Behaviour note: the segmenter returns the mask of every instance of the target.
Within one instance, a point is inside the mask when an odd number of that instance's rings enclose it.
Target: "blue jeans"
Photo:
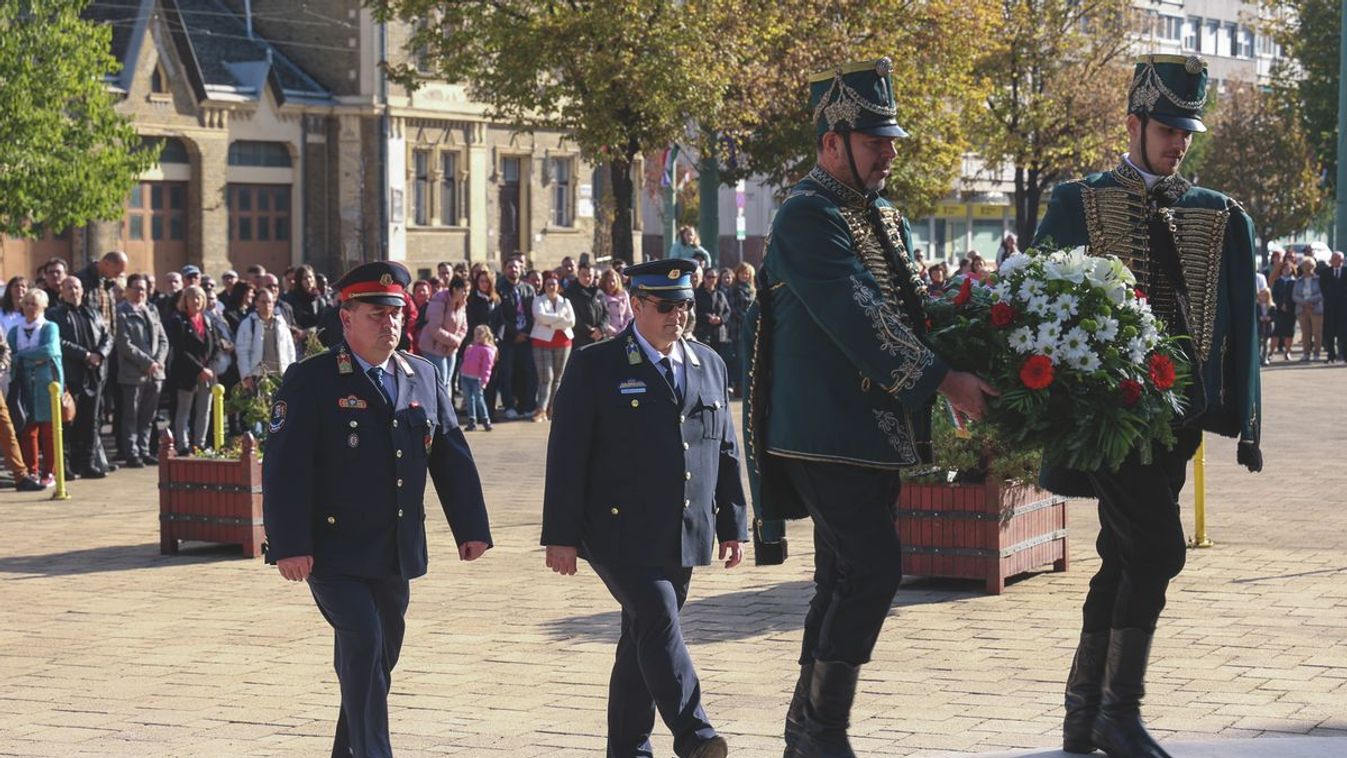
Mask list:
[[[460,375],[460,386],[464,397],[465,407],[464,414],[471,424],[480,421],[484,423],[489,422],[490,418],[484,397],[482,384],[480,378]]]
[[[450,387],[450,382],[454,372],[457,359],[457,352],[446,356],[439,356],[432,354],[423,355],[435,366],[441,384],[452,394]]]

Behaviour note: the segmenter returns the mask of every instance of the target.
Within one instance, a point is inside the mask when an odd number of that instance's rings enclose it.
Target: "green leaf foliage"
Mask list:
[[[113,110],[114,98],[104,79],[119,68],[110,51],[111,30],[79,18],[87,0],[0,0],[0,120],[0,234],[30,237],[40,226],[58,230],[120,215],[124,199],[141,173],[155,164],[158,150],[144,150],[131,123]]]

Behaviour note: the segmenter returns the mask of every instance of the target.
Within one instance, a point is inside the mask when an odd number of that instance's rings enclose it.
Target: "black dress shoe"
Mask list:
[[[138,458],[131,458],[126,460],[124,464],[127,468],[134,469],[144,468],[145,464]]]
[[[82,473],[82,477],[86,479],[101,479],[107,477],[107,472],[96,469],[92,469]]]
[[[140,459],[143,464],[150,466],[154,466],[158,465],[159,461],[157,457],[153,455],[143,455]]]
[[[65,471],[65,480],[68,481],[76,480],[80,478],[80,474],[69,470]]]
[[[109,473],[117,471],[119,467],[116,463],[109,462],[104,469],[102,469],[104,473]]]

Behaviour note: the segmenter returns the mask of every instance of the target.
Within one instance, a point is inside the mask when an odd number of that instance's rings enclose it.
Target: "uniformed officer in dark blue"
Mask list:
[[[391,757],[386,698],[403,639],[410,580],[427,572],[424,490],[428,470],[459,548],[459,560],[474,561],[492,545],[479,475],[444,388],[429,361],[394,350],[402,331],[402,310],[410,275],[401,264],[374,261],[351,270],[338,284],[344,339],[333,347],[289,368],[275,396],[263,466],[263,496],[269,558],[287,580],[307,582],[320,611],[335,630],[335,666],[340,684],[341,704],[332,756]]]
[[[700,684],[681,633],[678,613],[686,600],[693,567],[710,564],[715,541],[726,569],[740,564],[746,532],[746,503],[740,480],[738,448],[729,411],[726,366],[713,349],[685,338],[693,297],[690,274],[697,264],[690,260],[669,260],[630,267],[633,322],[613,339],[591,345],[573,354],[558,391],[548,451],[542,540],[549,568],[561,574],[575,574],[577,556],[585,558],[621,606],[621,631],[610,681],[607,754],[611,758],[653,755],[649,739],[657,710],[673,735],[675,752],[681,757],[720,758],[729,751],[702,709]]]

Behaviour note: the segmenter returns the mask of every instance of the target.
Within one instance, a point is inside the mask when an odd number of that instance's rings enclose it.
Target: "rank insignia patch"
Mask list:
[[[286,418],[288,407],[286,401],[278,401],[273,405],[269,427],[270,432],[274,434],[278,432],[283,428]]]
[[[646,393],[647,389],[646,383],[637,379],[629,379],[619,384],[619,392],[625,395]]]
[[[337,406],[344,409],[358,409],[362,410],[367,409],[368,405],[367,401],[361,399],[354,395],[348,395],[347,397],[337,399]]]

